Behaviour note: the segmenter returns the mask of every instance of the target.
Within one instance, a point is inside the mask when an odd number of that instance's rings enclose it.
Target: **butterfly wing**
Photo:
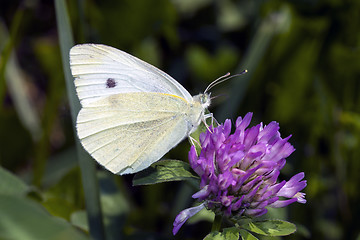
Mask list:
[[[158,93],[126,93],[118,94],[92,102],[83,107],[79,113],[77,123],[77,129],[79,137],[84,147],[99,163],[112,172],[120,175],[137,172],[149,166],[156,161],[188,135],[189,132],[192,127],[192,120],[188,118],[190,112],[194,110],[193,106],[183,99],[173,95]],[[200,106],[195,111],[200,115],[202,110]]]
[[[76,90],[82,105],[85,106],[87,103],[95,101],[103,97],[109,96],[114,94],[132,92],[155,92],[172,94],[181,97],[190,102],[192,98],[188,91],[175,80],[166,73],[143,61],[120,50],[105,45],[97,44],[81,44],[73,47],[70,51],[70,63],[72,74],[75,78],[75,82]]]

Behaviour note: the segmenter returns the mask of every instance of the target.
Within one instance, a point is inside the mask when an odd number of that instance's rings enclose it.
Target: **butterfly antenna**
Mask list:
[[[217,85],[234,77],[236,77],[248,72],[249,71],[246,70],[242,71],[242,72],[238,74],[230,75],[229,71],[227,74],[226,74],[213,81],[213,82],[209,84],[207,88],[205,89],[204,93],[206,93],[212,88]]]
[[[214,98],[215,99],[219,97],[225,96],[228,94],[222,94],[218,95],[211,97],[210,98],[211,102]]]
[[[204,93],[205,93],[209,90],[216,85],[217,85],[218,82],[227,77],[230,75],[230,72],[229,72],[224,75],[218,78],[209,84],[207,88],[205,89]]]

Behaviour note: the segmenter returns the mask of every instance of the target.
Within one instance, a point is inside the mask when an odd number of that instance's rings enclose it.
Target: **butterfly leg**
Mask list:
[[[189,140],[191,144],[191,145],[195,146],[196,143],[201,149],[201,144],[194,138],[189,135]]]
[[[209,114],[205,114],[203,117],[203,120],[202,120],[208,131],[211,133],[212,131],[206,121],[209,118],[211,118],[211,126],[213,129],[214,125],[214,120],[216,124],[216,126],[219,126],[220,125],[216,119],[214,118],[213,113],[207,113]]]

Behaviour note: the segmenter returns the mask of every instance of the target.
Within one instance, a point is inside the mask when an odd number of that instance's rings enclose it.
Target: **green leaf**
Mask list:
[[[239,229],[235,227],[230,227],[232,228],[224,228],[223,231],[222,235],[223,235],[225,239],[232,240],[238,240],[239,238]]]
[[[85,150],[81,146],[79,141],[76,141],[77,153],[80,167],[85,198],[86,198],[86,207],[91,236],[95,239],[105,239],[105,233],[100,203],[98,183],[96,175],[96,167],[95,162]],[[80,109],[80,103],[76,95],[75,87],[73,81],[74,80],[70,70],[69,55],[69,50],[74,44],[70,22],[66,2],[65,0],[55,0],[55,9],[59,38],[60,47],[62,58],[62,62],[66,85],[67,94],[69,101],[74,131],[75,134],[76,117]]]
[[[121,233],[123,232],[118,230],[124,228],[126,222],[126,218],[130,211],[131,207],[124,194],[118,187],[115,181],[115,176],[108,171],[98,171],[97,175],[99,180],[100,192],[100,197],[101,207],[103,214],[103,220],[106,232],[106,236],[111,236],[111,239],[122,239]]]
[[[0,180],[1,178],[0,185],[0,193],[4,195],[25,195],[28,189],[28,186],[20,179],[14,175],[12,173],[1,167],[0,168]]]
[[[48,212],[53,216],[61,217],[62,218],[68,220],[70,219],[71,212],[74,210],[72,205],[67,201],[63,199],[59,198],[46,198],[45,201],[42,202],[42,206],[45,207]]]
[[[89,230],[89,228],[87,220],[87,216],[86,211],[80,210],[82,211],[77,211],[72,213],[70,218],[70,222],[75,226],[83,230],[84,231],[88,232]]]
[[[207,235],[204,239],[205,240],[238,240],[239,238],[239,229],[235,227],[230,227],[232,228],[225,228],[224,227],[223,232],[212,232]]]
[[[133,183],[134,186],[141,185],[146,185],[172,181],[177,181],[193,179],[198,179],[198,177],[191,172],[191,168],[189,164],[182,161],[176,160],[163,160],[157,162],[153,164],[148,168],[134,176]]]
[[[240,233],[241,239],[244,240],[258,240],[258,238],[257,238],[249,232],[245,230],[241,230],[239,231]]]
[[[246,225],[241,226],[245,229],[255,233],[267,236],[285,236],[294,233],[296,230],[296,226],[292,223],[280,220],[267,220],[263,221],[260,221],[250,222]]]
[[[219,232],[212,232],[208,234],[204,239],[205,240],[224,240],[224,237],[220,235],[222,234]]]
[[[90,240],[87,236],[75,228],[71,224],[60,218],[51,216],[41,205],[29,199],[23,198],[16,196],[2,195],[0,194],[0,239],[19,239],[36,240],[41,239],[56,240],[65,239]]]

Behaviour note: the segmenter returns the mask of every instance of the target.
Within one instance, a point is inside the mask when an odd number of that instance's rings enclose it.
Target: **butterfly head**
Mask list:
[[[200,103],[203,109],[205,109],[209,107],[211,102],[211,100],[210,93],[202,93],[204,94],[199,94],[193,97],[194,102]]]

